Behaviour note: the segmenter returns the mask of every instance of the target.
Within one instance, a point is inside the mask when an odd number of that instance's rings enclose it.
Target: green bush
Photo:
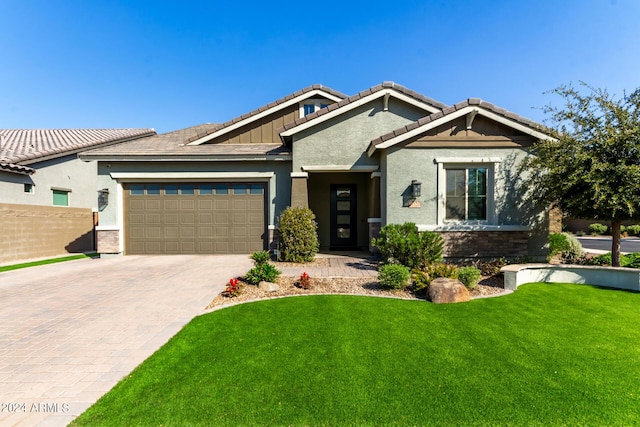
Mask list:
[[[273,264],[267,263],[263,263],[265,264],[257,265],[246,273],[246,280],[251,283],[255,285],[259,284],[261,281],[274,282],[278,277],[281,273]]]
[[[280,261],[301,263],[314,261],[313,260],[318,251],[319,245],[317,234],[317,225],[315,221],[315,216],[311,210],[307,208],[295,207],[289,207],[282,212],[278,220],[279,256]]]
[[[265,250],[261,251],[257,251],[250,255],[250,257],[253,261],[255,266],[257,266],[265,264],[271,259],[271,256],[269,252]]]
[[[549,256],[552,257],[556,255],[562,254],[564,252],[569,250],[570,246],[567,238],[565,233],[551,233],[549,236]]]
[[[590,259],[589,262],[590,265],[596,265],[600,266],[611,265],[612,261],[612,256],[610,252],[608,253],[601,254]]]
[[[606,233],[608,228],[606,225],[598,223],[594,223],[589,225],[589,233],[593,235],[601,235]]]
[[[403,224],[387,224],[380,230],[379,237],[372,240],[372,245],[379,250],[385,263],[396,263],[404,265],[410,268],[424,268],[426,265],[442,261],[442,254],[444,243],[442,236],[440,234],[432,232],[419,232],[415,224],[408,222]]]
[[[620,262],[621,267],[636,268],[640,268],[640,253],[630,253],[621,255]],[[610,252],[608,253],[602,254],[592,258],[589,260],[589,264],[593,265],[606,266],[610,266],[612,263],[612,256]]]
[[[627,227],[626,230],[629,235],[636,236],[640,235],[640,224],[635,224]]]
[[[470,290],[475,288],[479,281],[481,277],[481,271],[477,268],[470,266],[465,267],[461,267],[458,271],[458,280],[464,284]]]
[[[458,279],[459,271],[458,267],[454,265],[450,264],[442,263],[435,263],[427,266],[425,270],[431,280],[438,278],[445,278]]]
[[[569,249],[562,252],[563,262],[568,263],[579,263],[583,257],[583,250],[581,245],[579,241],[571,234],[563,233],[565,236],[569,244]]]
[[[419,294],[424,294],[429,285],[431,281],[430,277],[426,272],[419,269],[413,269],[411,273],[412,283],[412,289],[414,293]]]
[[[410,271],[408,267],[398,264],[388,264],[381,266],[378,272],[378,279],[381,285],[386,288],[398,290],[406,287],[409,279]]]

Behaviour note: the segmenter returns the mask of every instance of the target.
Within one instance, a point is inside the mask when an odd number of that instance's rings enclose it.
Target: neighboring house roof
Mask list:
[[[107,145],[155,134],[155,130],[146,128],[141,129],[135,128],[128,128],[124,129],[0,129],[0,169],[10,172],[25,174],[33,174],[36,170],[26,165],[79,152],[94,147]]]
[[[367,151],[370,156],[375,150],[387,148],[428,131],[434,128],[457,118],[468,115],[472,122],[476,113],[539,139],[551,139],[544,126],[519,115],[477,98],[470,98],[461,102],[425,117],[379,137],[371,141]]]
[[[114,159],[125,160],[129,159],[133,160],[169,157],[173,160],[188,159],[196,158],[201,160],[205,160],[222,157],[227,158],[263,158],[267,156],[285,156],[290,154],[289,150],[281,144],[262,144],[258,143],[246,144],[214,144],[188,145],[187,142],[212,130],[219,129],[220,124],[203,124],[171,132],[134,140],[120,144],[83,152],[80,157],[85,160],[101,160]]]
[[[347,95],[320,84],[316,84],[302,89],[261,107],[248,113],[242,115],[224,123],[201,134],[196,135],[185,142],[190,145],[199,145],[250,123],[268,115],[272,114],[289,106],[310,98],[317,96],[322,96],[335,101],[339,101],[347,97]]]
[[[298,132],[344,113],[379,98],[390,96],[404,101],[423,109],[428,114],[437,113],[448,106],[435,100],[424,96],[416,92],[394,82],[387,81],[360,92],[357,94],[337,102],[286,125],[278,130],[282,137],[288,137]]]

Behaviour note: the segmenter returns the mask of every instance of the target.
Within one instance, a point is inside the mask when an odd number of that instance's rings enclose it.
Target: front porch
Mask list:
[[[308,172],[292,174],[292,206],[308,207],[315,213],[318,226],[318,235],[321,251],[338,250],[360,250],[371,251],[370,243],[372,237],[377,237],[380,226],[380,172],[346,172],[339,172]]]

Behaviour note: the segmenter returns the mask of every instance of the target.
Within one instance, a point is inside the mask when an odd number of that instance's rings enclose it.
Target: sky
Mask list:
[[[640,87],[640,0],[398,0],[392,1],[330,0],[306,2],[287,1],[109,0],[0,0],[0,128],[153,128],[162,133],[204,123],[224,122],[317,82],[350,96],[384,81],[393,81],[448,105],[476,96],[538,122],[545,122],[544,106],[560,102],[549,91],[561,85],[583,81],[619,96]]]

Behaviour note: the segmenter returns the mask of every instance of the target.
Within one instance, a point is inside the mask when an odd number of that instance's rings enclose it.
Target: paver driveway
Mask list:
[[[110,389],[123,377],[154,352],[195,316],[204,312],[204,308],[224,287],[229,278],[244,274],[252,265],[247,255],[221,255],[217,256],[131,256],[102,259],[85,259],[0,273],[0,421],[0,426],[66,425]]]

